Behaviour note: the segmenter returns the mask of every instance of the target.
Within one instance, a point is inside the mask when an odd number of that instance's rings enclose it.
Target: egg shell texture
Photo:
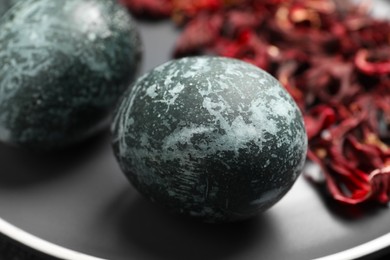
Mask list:
[[[7,11],[15,4],[20,1],[24,1],[22,0],[0,0],[0,17]]]
[[[99,0],[21,0],[7,12],[0,21],[0,141],[36,149],[48,149],[67,146],[92,135],[101,129],[120,96],[135,76],[141,56],[140,39],[134,23],[127,11],[113,1]]]
[[[206,57],[197,57],[171,61],[157,68],[140,78],[126,94],[118,108],[112,128],[114,150],[122,169],[136,188],[147,197],[175,211],[191,216],[197,217],[207,222],[229,222],[248,218],[268,208],[278,201],[291,187],[301,171],[304,164],[307,146],[307,139],[301,113],[289,95],[272,76],[256,67],[241,61],[226,58]]]
[[[0,18],[9,8],[9,4],[7,0],[0,0]]]

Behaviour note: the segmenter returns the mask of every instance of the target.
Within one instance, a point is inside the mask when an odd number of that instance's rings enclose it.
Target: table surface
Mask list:
[[[198,223],[172,215],[143,199],[132,187],[121,172],[112,153],[109,133],[105,132],[87,141],[65,151],[48,155],[31,155],[0,144],[0,215],[2,219],[28,233],[58,246],[96,257],[121,260],[128,259],[299,259],[311,259],[331,255],[360,245],[390,233],[390,212],[389,208],[370,205],[363,207],[348,207],[338,205],[301,177],[287,195],[278,203],[268,211],[249,221],[226,225],[212,225]],[[142,71],[144,72],[170,59],[177,32],[170,22],[145,22],[139,22],[145,51]],[[0,242],[0,250],[7,251],[16,244],[7,242],[5,246]]]

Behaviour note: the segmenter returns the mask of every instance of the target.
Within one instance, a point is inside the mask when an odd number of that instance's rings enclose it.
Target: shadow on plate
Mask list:
[[[1,143],[0,144],[0,187],[14,188],[49,180],[64,174],[71,173],[73,168],[77,167],[91,158],[105,147],[109,141],[109,131],[105,131],[93,137],[71,147],[59,151],[44,153],[35,153],[27,151]]]
[[[204,260],[211,259],[215,260],[222,259],[237,259],[237,256],[241,256],[251,251],[250,248],[256,247],[259,241],[268,241],[264,235],[271,234],[272,224],[266,215],[260,215],[256,218],[241,222],[226,224],[206,224],[199,222],[170,213],[154,204],[139,196],[138,196],[123,213],[117,222],[117,229],[121,240],[137,249],[139,256],[135,256],[134,250],[131,255],[135,259],[163,259],[176,260],[187,259],[185,260],[200,259]]]

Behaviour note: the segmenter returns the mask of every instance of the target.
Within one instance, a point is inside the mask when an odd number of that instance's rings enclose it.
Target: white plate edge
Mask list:
[[[108,260],[106,259],[98,258],[81,253],[62,247],[50,242],[44,240],[20,229],[0,218],[0,232],[6,236],[24,245],[37,251],[56,258],[70,260]]]

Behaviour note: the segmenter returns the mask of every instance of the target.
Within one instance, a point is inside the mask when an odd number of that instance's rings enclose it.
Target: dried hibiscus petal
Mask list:
[[[172,4],[172,0],[118,0],[118,2],[125,6],[136,16],[148,17],[153,18],[166,18],[171,16],[173,6]]]
[[[336,120],[336,114],[333,108],[330,107],[325,105],[318,105],[312,109],[304,116],[307,134],[308,135],[308,139],[310,140],[316,136],[320,135],[322,133],[323,129],[326,129],[333,124]]]
[[[370,181],[372,189],[371,190],[372,196],[376,198],[379,202],[386,204],[389,201],[390,197],[390,167],[389,166],[379,169],[377,169],[370,173]]]
[[[174,56],[179,57],[184,55],[196,54],[200,52],[215,42],[217,37],[219,37],[219,29],[223,21],[221,16],[217,14],[211,15],[203,14],[198,16],[194,19],[190,21],[184,29],[181,35],[177,41]]]
[[[373,50],[362,49],[357,52],[355,56],[355,66],[363,73],[370,75],[375,75],[390,74],[390,47],[385,47]]]

